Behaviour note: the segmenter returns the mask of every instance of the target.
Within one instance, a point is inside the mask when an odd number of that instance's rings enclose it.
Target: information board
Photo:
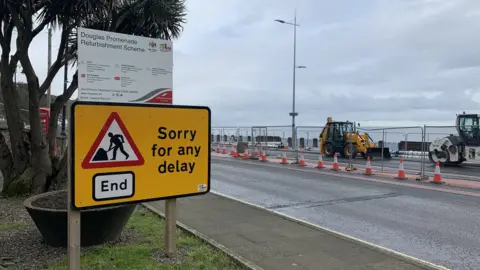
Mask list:
[[[172,41],[116,33],[90,29],[80,27],[77,32],[78,42],[78,79],[79,101],[103,102],[141,103],[172,104],[173,94],[173,77],[172,73],[173,65]]]

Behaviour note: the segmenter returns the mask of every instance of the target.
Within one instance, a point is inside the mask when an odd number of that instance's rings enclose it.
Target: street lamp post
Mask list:
[[[292,116],[292,148],[296,150],[296,142],[295,121],[295,117],[299,115],[298,114],[295,110],[295,98],[296,76],[296,69],[299,68],[306,68],[306,66],[297,66],[296,63],[296,28],[301,25],[299,25],[296,21],[296,10],[295,12],[294,21],[293,23],[278,19],[273,21],[275,21],[284,24],[292,25],[294,28],[293,53],[293,81],[292,90],[293,94],[292,105],[292,112],[289,113],[290,116]],[[297,162],[298,160],[298,155],[297,157]]]

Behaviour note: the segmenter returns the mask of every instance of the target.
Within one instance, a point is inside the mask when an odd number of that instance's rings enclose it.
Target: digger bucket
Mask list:
[[[372,158],[377,157],[377,158],[382,156],[382,148],[378,148],[378,147],[376,148],[367,148],[366,155],[366,156],[370,156]],[[383,155],[384,159],[391,159],[391,155],[390,151],[388,147],[384,147],[383,150]]]

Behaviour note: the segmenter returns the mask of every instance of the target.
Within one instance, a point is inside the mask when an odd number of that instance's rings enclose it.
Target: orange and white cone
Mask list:
[[[370,156],[367,157],[367,162],[365,170],[364,175],[373,175],[371,164]]]
[[[287,154],[287,150],[285,149],[283,149],[282,153],[282,157],[281,164],[288,164],[287,157],[286,152]]]
[[[246,147],[245,150],[245,152],[243,156],[244,159],[249,159],[249,154],[248,147]]]
[[[258,156],[258,147],[254,147],[252,151],[252,157],[254,157]]]
[[[405,175],[404,167],[403,162],[403,158],[400,158],[400,161],[398,173],[397,177],[394,178],[397,179],[403,180],[408,179]]]
[[[334,162],[332,166],[331,170],[340,170],[339,164],[338,163],[338,159],[337,157],[338,153],[335,153],[334,156]]]
[[[325,168],[324,164],[323,163],[323,159],[322,154],[320,151],[317,164],[316,168]]]
[[[233,151],[232,155],[235,159],[236,158],[238,157],[237,146],[236,145],[232,145],[232,150],[233,148],[232,152]]]
[[[234,156],[234,151],[235,153],[234,149],[234,145],[232,143],[230,146],[230,155],[233,156]]]
[[[439,184],[443,184],[445,183],[442,179],[441,177],[439,161],[436,161],[435,169],[435,173],[432,181],[429,182],[432,183]]]
[[[226,144],[222,144],[222,154],[227,154],[227,151]]]
[[[222,152],[220,150],[220,145],[221,144],[217,143],[216,152],[218,153]]]
[[[266,150],[265,152],[261,147],[260,149],[260,156],[261,154],[260,159],[260,161],[264,162],[267,161],[266,152],[265,154]]]
[[[303,149],[300,153],[300,157],[299,164],[301,166],[306,166],[304,158],[304,154]]]

